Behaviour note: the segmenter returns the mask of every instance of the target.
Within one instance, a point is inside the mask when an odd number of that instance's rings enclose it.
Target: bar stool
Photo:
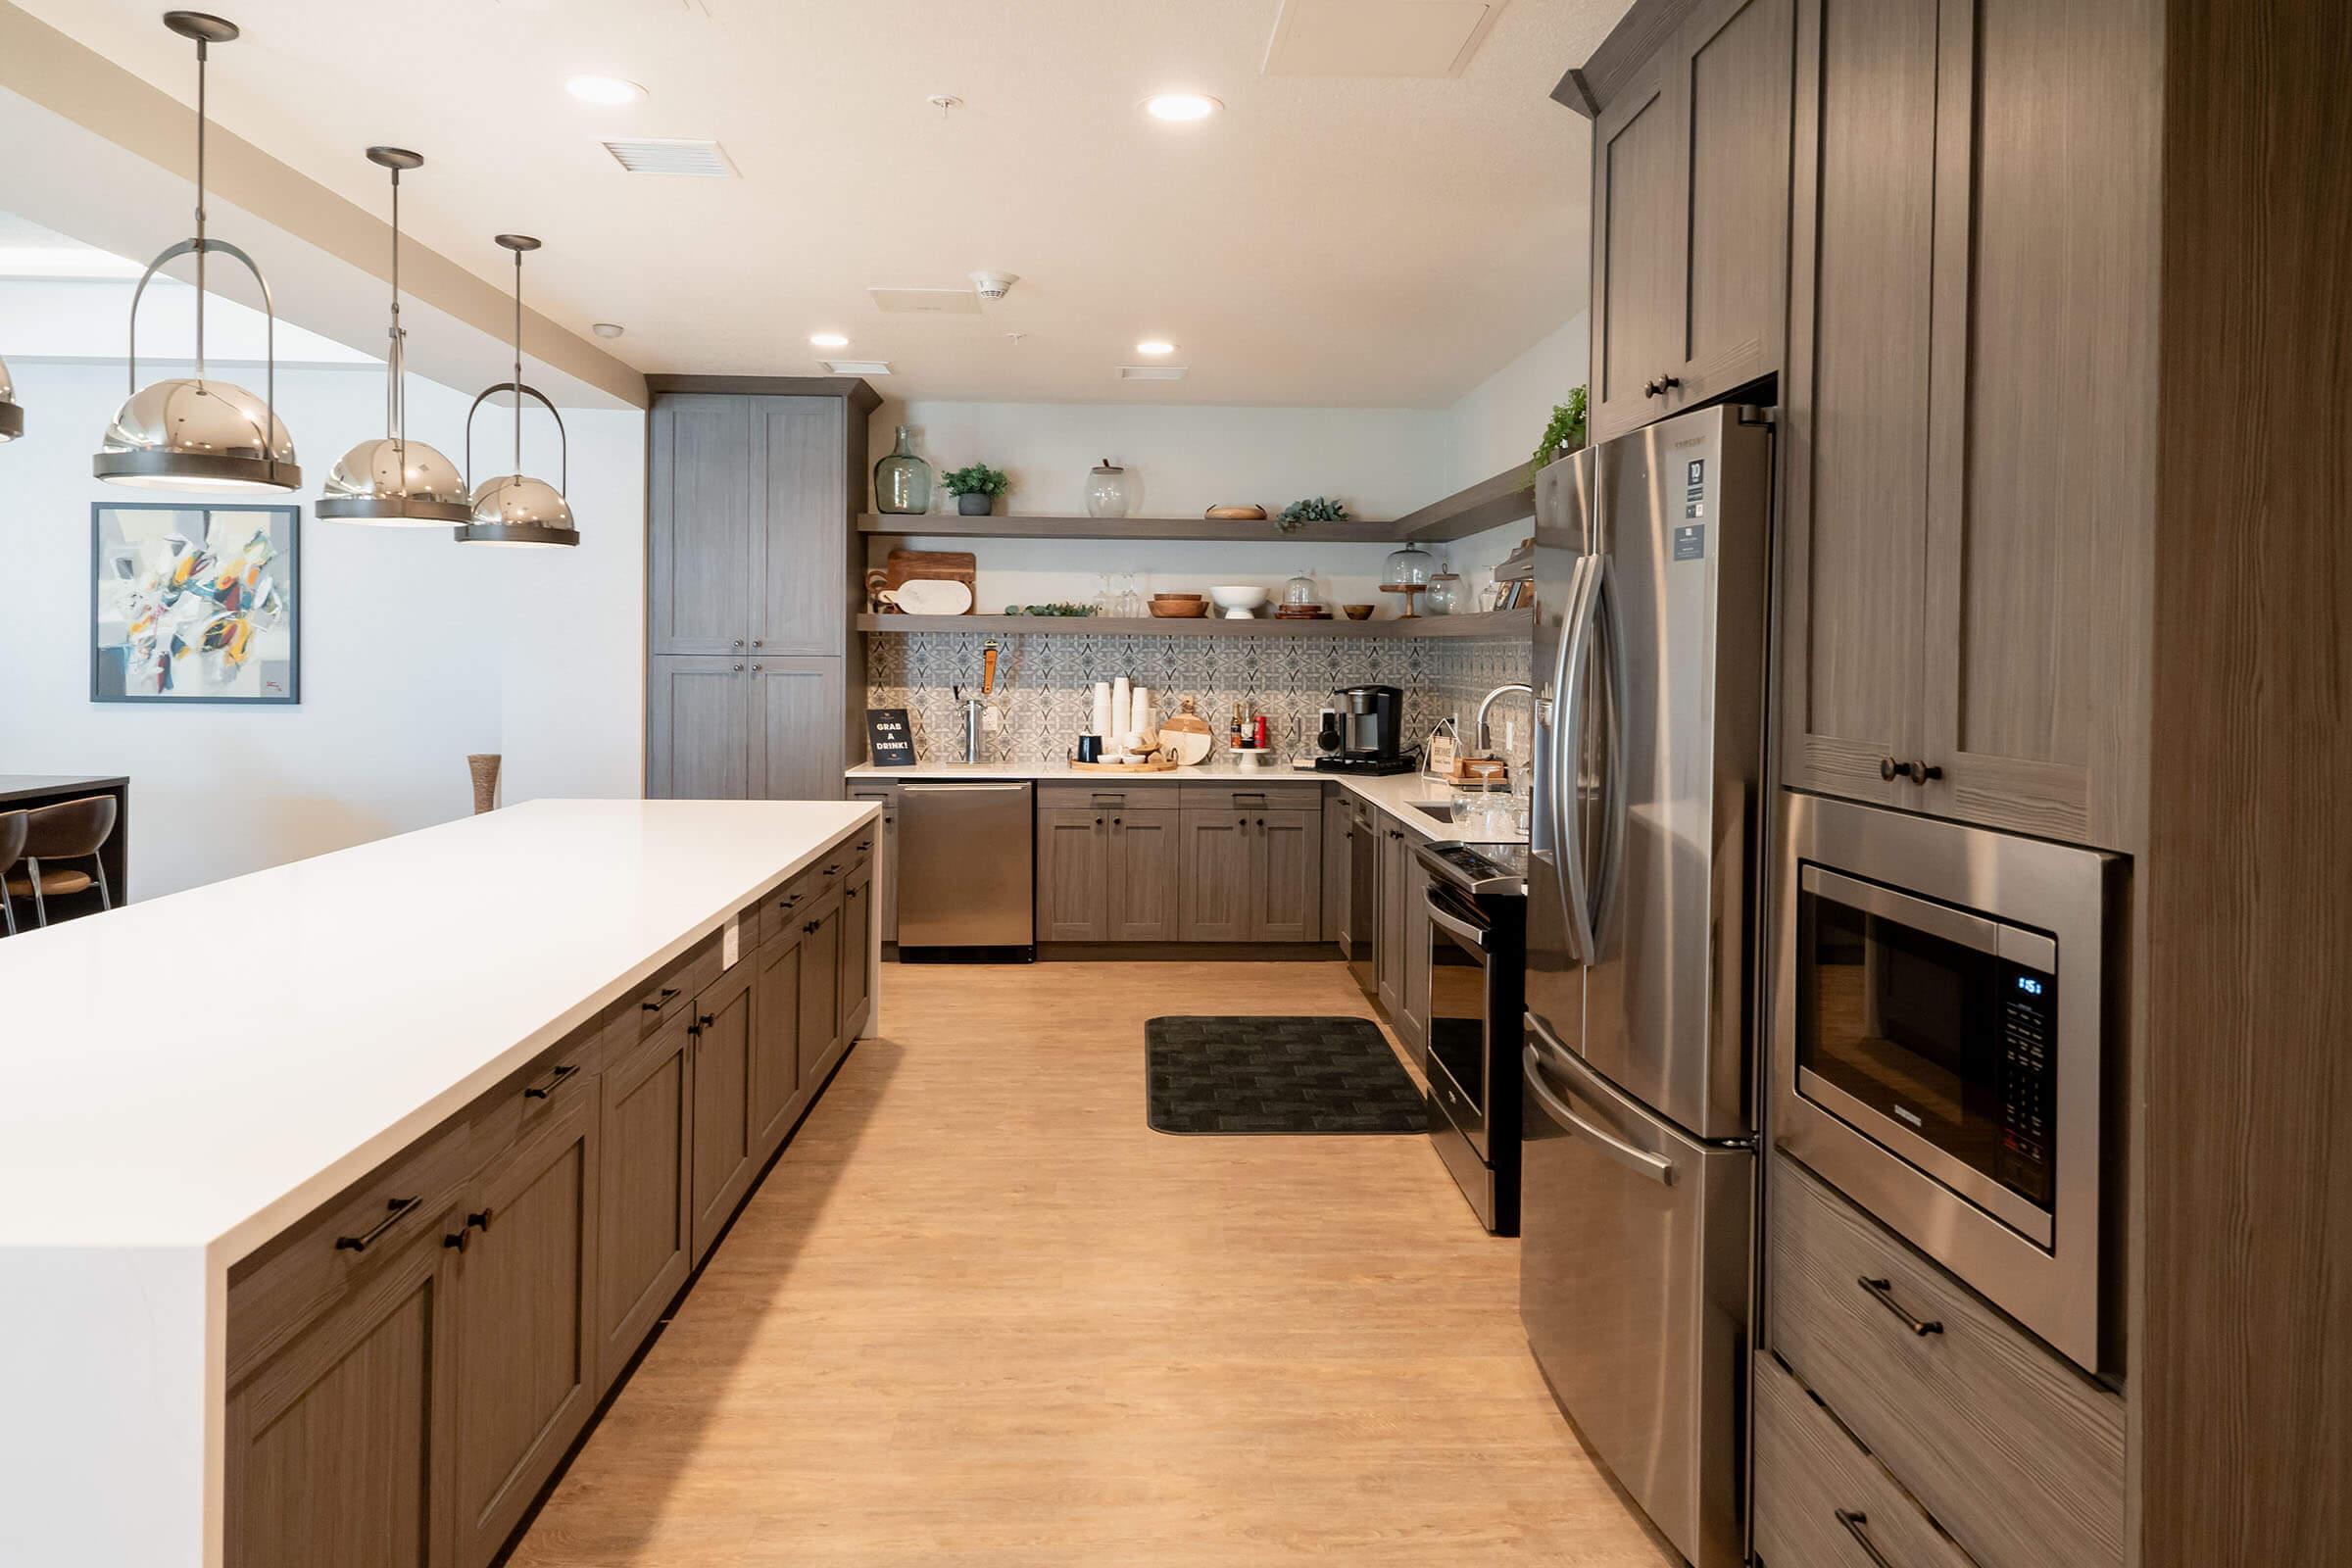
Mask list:
[[[8,871],[4,886],[10,898],[31,896],[37,925],[47,926],[46,898],[77,894],[95,887],[102,909],[111,908],[111,897],[98,852],[114,832],[118,808],[113,796],[99,796],[62,803],[22,813],[27,818],[24,847],[24,871]],[[44,868],[42,861],[87,859],[90,870]]]
[[[14,900],[5,890],[6,878],[22,859],[28,830],[28,811],[17,810],[0,814],[0,919],[4,919],[5,935],[17,935]]]

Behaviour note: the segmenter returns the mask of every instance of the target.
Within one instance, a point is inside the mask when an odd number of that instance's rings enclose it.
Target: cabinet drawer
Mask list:
[[[1034,801],[1039,808],[1098,808],[1106,809],[1123,808],[1177,808],[1179,791],[1183,787],[1171,780],[1141,782],[1106,777],[1103,782],[1052,780],[1038,782]]]
[[[1910,1498],[1877,1460],[1855,1444],[1823,1407],[1770,1356],[1756,1361],[1754,1533],[1755,1555],[1762,1568],[1971,1568],[1970,1559]]]
[[[226,1353],[230,1380],[287,1342],[436,1224],[477,1167],[469,1116],[461,1113],[430,1132],[232,1268],[227,1292]]]
[[[1186,808],[1236,811],[1246,809],[1305,809],[1320,812],[1322,797],[1320,781],[1289,781],[1263,784],[1244,782],[1186,782],[1179,785],[1179,804]]]
[[[2123,1562],[2124,1446],[2121,1399],[2096,1386],[1786,1156],[1775,1156],[1768,1222],[1770,1346],[1984,1568],[2087,1567]]]
[[[818,893],[816,875],[812,870],[790,879],[765,895],[760,904],[760,916],[757,931],[758,943],[762,946],[790,927],[792,922],[806,917],[806,912],[815,901]]]
[[[649,1036],[674,1017],[685,1014],[695,995],[718,976],[721,967],[718,940],[715,935],[669,967],[638,993],[615,1005],[615,1017],[633,1017],[638,1038]]]
[[[471,1123],[470,1162],[477,1170],[500,1158],[523,1138],[531,1135],[584,1094],[593,1098],[606,1052],[606,1037],[593,1027],[579,1030],[556,1046],[540,1053],[528,1066],[512,1074],[474,1102],[467,1113]],[[629,1043],[628,1036],[612,1037],[616,1048]]]

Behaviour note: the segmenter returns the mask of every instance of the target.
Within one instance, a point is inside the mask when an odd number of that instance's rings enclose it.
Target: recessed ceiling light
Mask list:
[[[621,324],[610,322],[596,322],[591,324],[593,333],[600,338],[609,339],[616,339],[623,335],[625,329]]]
[[[582,74],[569,79],[565,87],[571,95],[585,102],[606,106],[615,106],[635,102],[647,96],[646,88],[636,83],[622,78]]]
[[[830,349],[846,347],[849,342],[848,336],[833,332],[818,332],[810,335],[808,342],[813,346]]]
[[[1173,354],[1175,346],[1172,342],[1161,340],[1146,340],[1135,345],[1136,351],[1140,355],[1156,357]]]
[[[1196,122],[1209,118],[1223,108],[1221,101],[1208,95],[1190,92],[1168,92],[1153,95],[1145,100],[1144,108],[1152,118],[1169,122]]]

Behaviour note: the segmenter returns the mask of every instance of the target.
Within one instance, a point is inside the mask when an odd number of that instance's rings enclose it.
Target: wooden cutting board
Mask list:
[[[974,589],[975,567],[975,556],[968,552],[919,551],[893,549],[887,557],[884,589],[893,591],[909,580],[945,580],[960,582],[968,589]],[[975,588],[974,607],[978,603]]]

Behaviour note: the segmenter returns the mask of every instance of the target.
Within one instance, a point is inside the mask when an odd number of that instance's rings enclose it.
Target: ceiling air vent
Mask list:
[[[827,372],[834,374],[867,376],[892,374],[892,368],[889,362],[877,360],[821,360],[820,364]]]
[[[707,177],[731,177],[737,172],[719,144],[711,140],[648,138],[602,142],[603,146],[627,172],[634,174],[665,174]]]
[[[951,288],[911,287],[869,287],[869,295],[878,310],[887,314],[956,314],[978,315],[980,310],[979,297],[969,284]]]
[[[1132,381],[1173,381],[1183,379],[1187,372],[1187,367],[1161,366],[1129,366],[1119,368],[1118,375],[1121,380]]]

